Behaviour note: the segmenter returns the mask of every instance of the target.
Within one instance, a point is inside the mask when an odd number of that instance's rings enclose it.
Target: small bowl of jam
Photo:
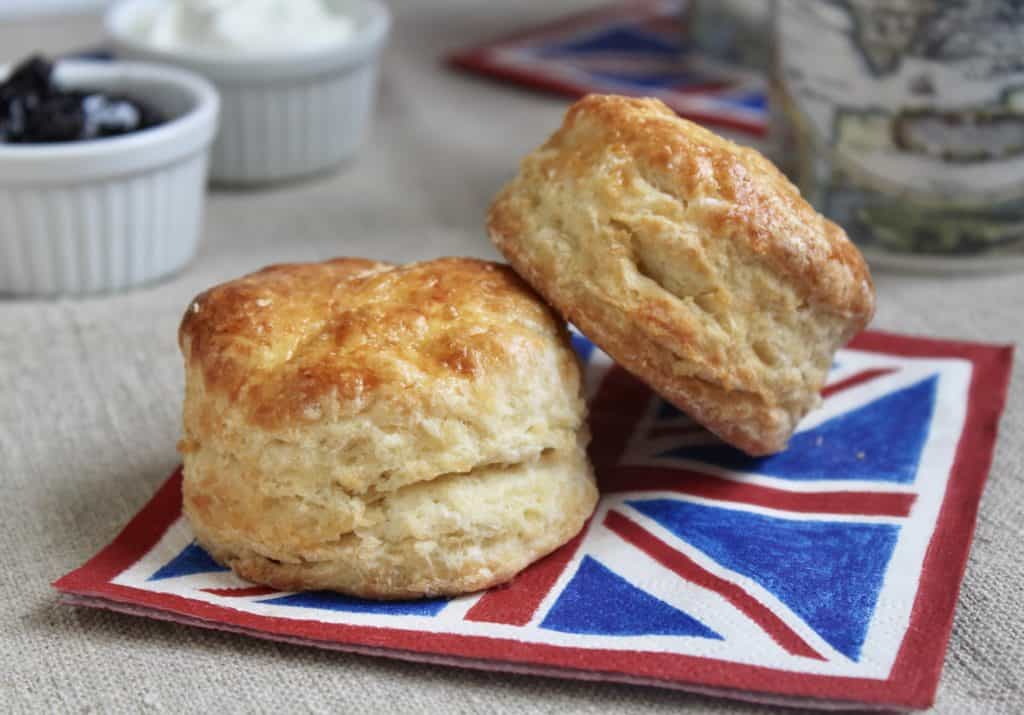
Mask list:
[[[198,244],[210,145],[216,132],[219,107],[217,91],[204,79],[181,69],[138,63],[74,61],[51,62],[38,56],[13,66],[0,66],[0,295],[73,295],[114,291],[149,282],[183,268],[195,254]]]

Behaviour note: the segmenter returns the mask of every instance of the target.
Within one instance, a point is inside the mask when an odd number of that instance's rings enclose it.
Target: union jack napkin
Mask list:
[[[988,472],[1011,369],[1012,348],[865,333],[837,355],[821,406],[804,420],[786,452],[755,460],[719,442],[626,373],[586,339],[575,335],[575,347],[585,362],[595,464],[604,497],[581,535],[501,588],[460,598],[381,603],[326,593],[283,593],[241,581],[197,547],[180,508],[180,472],[173,475],[119,536],[93,559],[55,584],[67,602],[333,649],[477,668],[648,684],[807,707],[926,708],[934,698],[983,486]]]
[[[683,116],[719,129],[732,130],[749,144],[768,134],[769,124],[766,82],[763,75],[689,51],[685,41],[684,12],[688,3],[684,0],[662,0],[619,3],[608,8],[572,16],[561,21],[453,53],[447,60],[455,67],[538,89],[576,97],[592,92],[657,97]]]

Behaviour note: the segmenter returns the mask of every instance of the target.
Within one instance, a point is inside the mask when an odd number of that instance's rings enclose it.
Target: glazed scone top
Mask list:
[[[191,303],[181,323],[178,339],[189,366],[199,368],[208,393],[218,393],[245,410],[251,423],[266,429],[320,420],[328,410],[336,417],[355,414],[380,397],[393,403],[430,398],[421,388],[424,382],[438,382],[457,390],[462,382],[485,386],[497,376],[514,380],[550,350],[550,342],[564,340],[564,327],[508,267],[473,259],[451,258],[398,267],[362,259],[342,258],[320,264],[291,264],[272,266],[204,292]],[[576,381],[576,368],[568,358],[564,367],[567,383]]]
[[[659,100],[590,94],[571,107],[560,129],[523,163],[521,176],[532,176],[550,183],[592,175],[598,164],[605,182],[595,203],[599,207],[620,205],[619,196],[638,182],[699,211],[701,228],[710,236],[742,242],[743,248],[786,276],[807,300],[867,325],[874,313],[874,292],[870,275],[863,258],[840,227],[819,214],[801,196],[799,191],[773,164],[756,151],[738,145],[680,117]],[[518,221],[517,215],[502,213],[500,202],[491,217],[491,228],[509,236],[520,228],[501,224]]]

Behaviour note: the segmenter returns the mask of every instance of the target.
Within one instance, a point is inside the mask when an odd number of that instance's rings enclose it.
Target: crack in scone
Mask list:
[[[580,531],[591,511],[597,493],[592,478],[580,479],[580,473],[590,474],[583,448],[566,453],[552,452],[515,465],[488,465],[460,474],[449,474],[402,488],[369,502],[353,496],[343,507],[340,500],[313,501],[298,495],[272,497],[256,508],[245,501],[246,486],[217,470],[214,484],[202,482],[204,471],[198,469],[197,490],[186,485],[185,510],[196,527],[197,537],[213,556],[246,578],[286,590],[301,588],[329,588],[364,596],[396,598],[457,593],[483,588],[509,578],[537,558],[553,550]],[[246,495],[253,500],[266,499],[253,490]],[[251,515],[259,513],[262,518],[254,524]],[[338,516],[347,509],[348,518]]]

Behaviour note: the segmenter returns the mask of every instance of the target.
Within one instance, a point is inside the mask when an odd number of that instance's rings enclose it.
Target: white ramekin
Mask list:
[[[335,47],[291,53],[241,55],[207,50],[169,51],[153,48],[140,39],[139,27],[164,0],[121,0],[107,12],[105,27],[116,56],[162,62],[184,67],[210,78],[219,91],[222,102],[220,130],[211,154],[211,179],[221,183],[246,184],[283,181],[324,172],[353,157],[367,132],[373,110],[380,52],[388,35],[391,17],[386,7],[375,0],[328,0],[328,7],[353,19],[356,27],[354,36]]]
[[[137,63],[62,61],[57,64],[56,79],[64,85],[123,93],[148,103],[164,112],[171,121],[141,132],[97,140],[51,144],[0,144],[0,295],[69,295],[114,291],[154,280],[183,268],[195,254],[199,239],[209,148],[216,130],[218,107],[217,91],[202,78],[178,69]],[[0,65],[0,78],[10,70]]]

